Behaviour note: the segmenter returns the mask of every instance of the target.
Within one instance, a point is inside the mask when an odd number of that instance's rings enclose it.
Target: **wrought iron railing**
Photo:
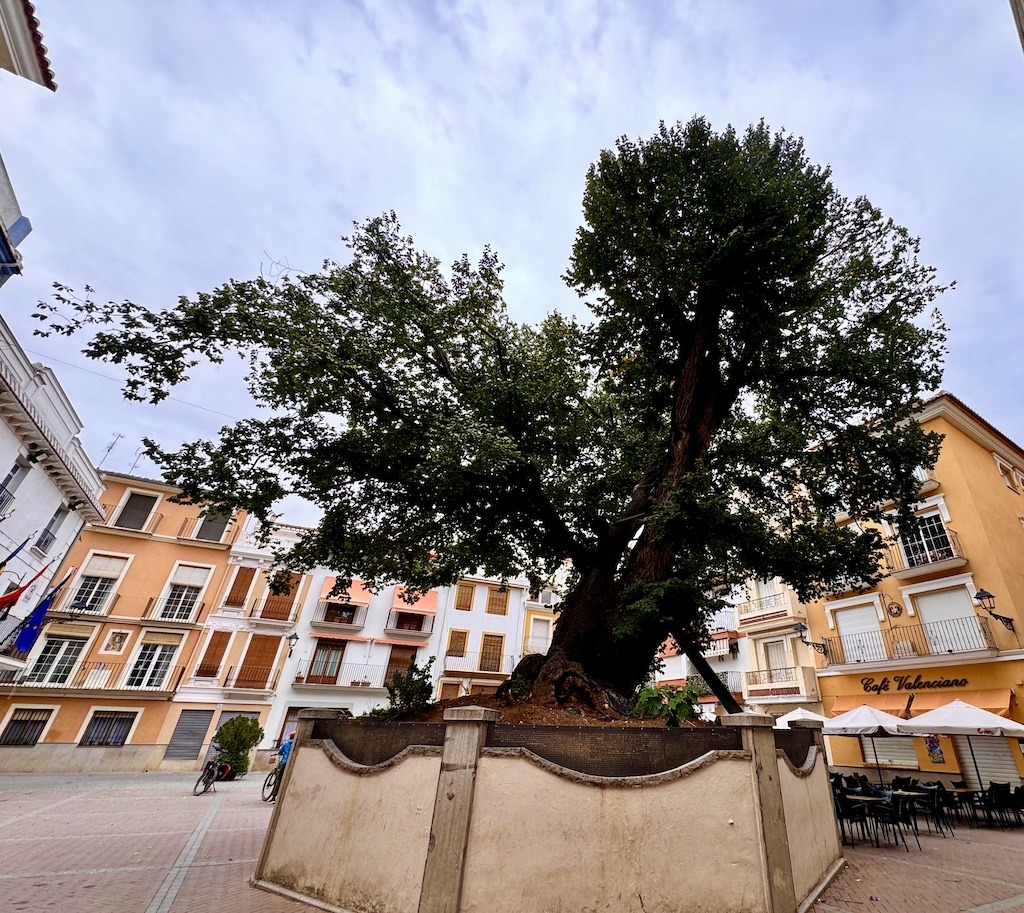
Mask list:
[[[404,611],[400,609],[393,609],[389,615],[386,625],[387,630],[398,631],[407,634],[419,634],[428,635],[433,631],[434,616]]]
[[[551,641],[551,637],[530,637],[526,639],[524,652],[527,654],[546,654],[550,646]]]
[[[965,617],[915,625],[906,625],[855,634],[840,635],[824,638],[826,659],[830,665],[838,665],[909,658],[917,656],[942,655],[996,649],[987,620],[974,616]]]
[[[387,667],[383,665],[370,665],[344,662],[339,664],[324,663],[319,665],[316,661],[304,660],[298,664],[294,680],[295,684],[366,688],[371,687],[383,687]]]
[[[780,614],[788,611],[790,605],[787,592],[780,592],[759,599],[743,603],[737,606],[737,611],[740,619],[745,619],[755,615],[770,614]]]
[[[14,500],[14,494],[7,489],[6,487],[0,486],[0,514],[2,514],[4,510],[12,504]]]
[[[249,617],[277,621],[292,622],[295,612],[295,594],[280,595],[268,594],[255,600],[249,613]]]
[[[222,687],[235,689],[272,690],[276,687],[278,672],[277,668],[261,667],[248,667],[244,665],[240,667],[230,667],[224,677]]]
[[[516,657],[511,654],[502,654],[486,651],[481,653],[468,653],[462,656],[448,655],[444,656],[444,668],[446,672],[457,673],[489,672],[493,673],[510,674],[516,665]]]
[[[205,602],[192,603],[173,597],[163,597],[153,600],[147,608],[146,617],[156,620],[189,623],[202,612]]]
[[[342,625],[352,627],[364,627],[367,611],[367,606],[354,603],[347,603],[329,600],[319,600],[311,623],[329,625]]]
[[[904,539],[888,544],[886,558],[889,571],[898,571],[925,566],[952,559],[965,559],[957,533],[947,527],[942,533]]]
[[[185,668],[181,666],[159,668],[155,665],[146,667],[134,664],[99,662],[86,662],[68,670],[39,668],[38,663],[31,669],[19,671],[9,682],[24,687],[96,690],[173,691],[177,687]]]
[[[797,667],[783,667],[774,669],[760,670],[745,673],[748,686],[766,685],[797,682]]]
[[[741,673],[737,671],[715,673],[719,679],[728,689],[731,693],[738,694],[742,693],[742,680]],[[712,695],[713,691],[703,676],[695,674],[686,676],[686,684],[695,686],[701,696]]]

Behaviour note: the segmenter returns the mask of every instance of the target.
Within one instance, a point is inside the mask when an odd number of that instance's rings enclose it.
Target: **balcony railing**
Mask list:
[[[132,532],[143,532],[151,534],[156,534],[164,519],[164,514],[157,512],[151,513],[144,524],[140,527],[118,525],[116,521],[120,516],[117,504],[103,504],[102,506],[104,514],[103,525],[115,529],[126,530]]]
[[[14,494],[7,489],[6,487],[0,486],[0,515],[14,502]]]
[[[550,647],[551,637],[531,637],[526,639],[524,654],[546,654]]]
[[[58,604],[52,611],[57,614],[65,614],[95,616],[110,614],[120,599],[120,594],[116,592],[111,592],[107,594],[94,605],[85,608],[83,603],[78,598],[76,591],[70,589],[61,599]]]
[[[947,528],[942,534],[911,538],[890,543],[887,547],[887,563],[890,573],[925,567],[954,559],[966,560],[956,532]]]
[[[48,554],[50,550],[56,541],[56,537],[51,531],[44,529],[37,539],[34,547],[44,554]]]
[[[703,656],[711,658],[720,658],[730,654],[730,638],[726,637],[710,640],[707,645],[702,651]]]
[[[260,618],[266,620],[288,622],[292,621],[295,613],[295,594],[283,595],[268,594],[254,601],[249,613],[249,618]]]
[[[715,674],[728,689],[731,693],[738,694],[742,694],[742,676],[740,672],[736,671],[728,671]],[[696,674],[686,676],[686,684],[695,686],[701,696],[714,694],[708,683],[703,676]]]
[[[341,626],[352,628],[364,627],[367,611],[367,606],[353,603],[345,603],[329,600],[319,600],[311,623],[320,625]]]
[[[797,667],[783,667],[781,668],[754,671],[746,673],[746,680],[748,685],[764,685],[797,682]]]
[[[19,651],[15,645],[21,633],[29,622],[29,617],[19,621],[14,628],[7,633],[0,642],[0,655],[8,659],[20,662],[25,659],[30,651]],[[5,620],[10,624],[14,623],[14,618]]]
[[[151,601],[145,613],[146,617],[154,620],[190,623],[204,608],[205,602],[190,605],[172,597],[163,597]]]
[[[154,676],[152,667],[140,667],[131,664],[99,662],[87,662],[66,673],[54,674],[54,670],[36,675],[34,669],[18,671],[14,676],[2,679],[7,683],[19,686],[46,689],[56,689],[154,691],[172,691],[177,687],[185,668],[181,666],[170,667]]]
[[[508,676],[516,666],[516,656],[509,654],[486,653],[469,653],[463,656],[445,655],[444,660],[444,671],[451,673],[463,673],[470,674],[476,672],[501,673]]]
[[[828,664],[835,665],[883,661],[921,656],[953,654],[996,649],[986,618],[967,616],[962,618],[882,629],[874,631],[828,637],[824,639]]]
[[[768,617],[785,616],[790,610],[790,601],[788,593],[784,591],[755,600],[743,603],[737,606],[737,610],[740,621],[750,621]]]
[[[387,630],[409,635],[428,635],[433,631],[434,616],[396,610],[391,610],[386,625]]]
[[[273,690],[276,686],[279,671],[275,668],[248,667],[244,666],[238,667],[230,667],[224,677],[222,687],[232,689],[268,690]]]
[[[344,662],[333,667],[328,663],[320,666],[309,660],[302,660],[295,673],[294,685],[319,685],[343,688],[383,688],[387,667],[383,665],[370,665]]]

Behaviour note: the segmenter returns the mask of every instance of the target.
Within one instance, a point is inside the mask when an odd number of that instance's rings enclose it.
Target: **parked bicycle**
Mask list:
[[[264,781],[262,789],[262,800],[268,802],[275,798],[280,778],[283,776],[284,763],[278,763],[267,775]]]
[[[215,792],[214,782],[218,780],[224,780],[231,771],[231,765],[223,760],[224,754],[218,745],[212,745],[215,752],[213,757],[208,758],[192,792],[197,796],[203,794],[213,786]]]

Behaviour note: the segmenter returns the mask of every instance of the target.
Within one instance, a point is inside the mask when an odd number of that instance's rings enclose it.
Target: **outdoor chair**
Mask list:
[[[859,828],[862,839],[877,843],[877,833],[873,836],[869,832],[873,830],[873,823],[868,817],[864,805],[841,793],[836,793],[834,797],[836,814],[840,825],[840,832],[844,844],[848,838],[851,847],[856,848],[856,843],[854,837],[855,828]],[[850,834],[847,838],[847,829]]]
[[[929,787],[922,785],[917,788],[925,794],[912,800],[914,804],[914,811],[925,818],[929,833],[931,833],[934,822],[936,834],[946,837],[946,829],[950,834],[954,834],[952,823],[943,804],[939,786]]]
[[[877,836],[879,832],[885,834],[887,842],[897,846],[901,841],[905,849],[909,854],[909,847],[906,840],[903,820],[889,791],[887,804],[874,803],[867,807],[866,814],[873,821],[876,831],[876,846],[880,845]],[[884,791],[875,791],[880,798],[885,798]],[[920,850],[919,839],[917,844]]]
[[[1007,825],[1021,825],[1021,819],[1019,811],[1015,805],[1010,783],[998,783],[992,782],[989,789],[993,811],[997,814],[1002,822]]]

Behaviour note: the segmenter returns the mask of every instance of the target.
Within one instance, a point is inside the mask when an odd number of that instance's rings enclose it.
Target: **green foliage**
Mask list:
[[[429,706],[433,692],[433,684],[430,672],[435,659],[432,655],[421,668],[413,660],[406,672],[397,671],[392,675],[390,683],[385,684],[389,695],[390,705],[384,713],[377,715],[395,719],[417,713]]]
[[[233,280],[159,311],[129,300],[98,303],[61,285],[38,315],[50,333],[93,331],[84,352],[123,366],[128,397],[157,403],[198,364],[240,355],[249,367],[248,386],[263,412],[221,429],[219,440],[145,445],[169,482],[216,509],[244,508],[269,524],[275,503],[292,492],[319,506],[324,518],[278,565],[296,570],[321,565],[379,587],[400,580],[415,594],[477,570],[502,579],[525,573],[537,587],[569,558],[583,599],[566,593],[553,643],[599,678],[630,694],[667,634],[698,642],[728,589],[748,578],[781,578],[809,600],[844,578],[877,581],[884,544],[874,527],[836,526],[836,515],[877,522],[891,504],[902,529],[912,528],[919,488],[913,470],[934,465],[941,437],[923,433],[912,416],[923,396],[940,385],[945,326],[931,306],[945,288],[919,259],[919,241],[862,197],[843,197],[797,138],[758,126],[717,132],[698,117],[604,151],[588,173],[580,227],[566,278],[592,311],[593,321],[581,322],[553,313],[535,325],[512,320],[503,301],[502,264],[489,248],[474,263],[464,256],[447,269],[404,235],[393,212],[355,226],[345,262],[282,279]]]
[[[699,715],[699,689],[693,685],[681,686],[644,687],[638,692],[634,700],[633,711],[634,715],[645,719],[662,718],[666,720],[667,725],[678,726],[682,721],[691,719]]]
[[[533,685],[532,682],[522,676],[517,675],[513,675],[503,686],[501,693],[507,702],[512,703],[519,703],[528,699],[531,695]]]
[[[235,776],[242,776],[249,770],[249,753],[263,738],[264,732],[257,721],[248,717],[238,716],[229,720],[219,727],[214,736],[214,741],[220,746],[226,762],[230,764]]]

